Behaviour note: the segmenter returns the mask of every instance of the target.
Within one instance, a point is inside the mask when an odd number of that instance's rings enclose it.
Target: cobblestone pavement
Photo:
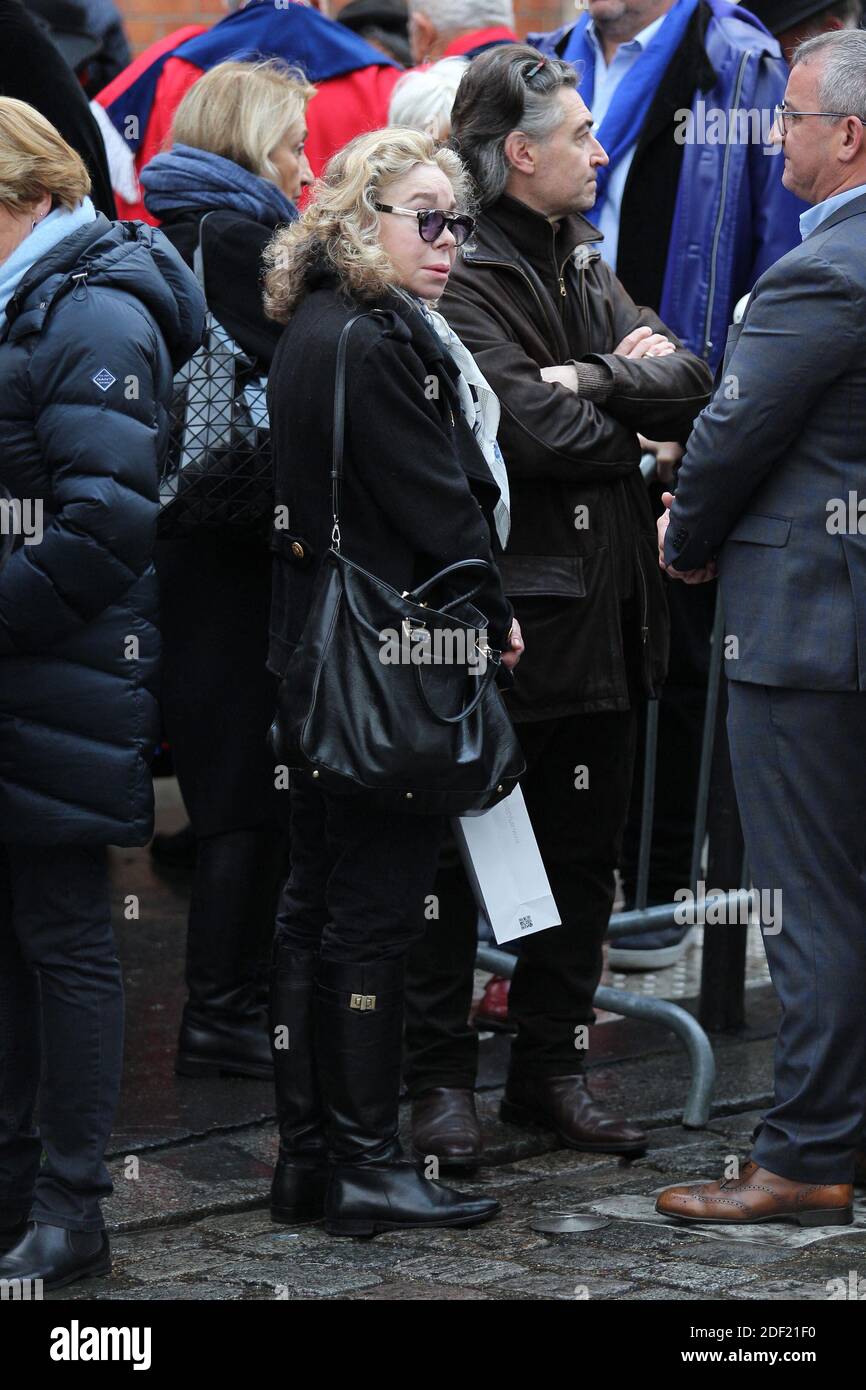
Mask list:
[[[674,1181],[718,1177],[731,1156],[747,1156],[754,1119],[769,1099],[778,1008],[756,965],[750,968],[746,1028],[712,1038],[716,1064],[712,1119],[704,1131],[685,1130],[680,1123],[690,1074],[683,1046],[667,1029],[634,1019],[607,1022],[592,1030],[587,1076],[598,1099],[651,1131],[647,1156],[633,1162],[554,1149],[553,1134],[503,1125],[497,1115],[510,1052],[507,1037],[481,1035],[478,1104],[486,1139],[486,1166],[454,1186],[496,1196],[504,1209],[491,1223],[473,1229],[391,1233],[365,1241],[329,1237],[319,1225],[280,1227],[268,1220],[267,1195],[276,1149],[273,1087],[266,1082],[179,1078],[174,1072],[176,1035],[183,999],[183,959],[189,873],[156,867],[146,850],[123,850],[112,854],[115,912],[127,997],[127,1037],[121,1105],[108,1156],[115,1192],[104,1205],[113,1251],[113,1276],[46,1295],[46,1302],[70,1302],[72,1318],[85,1303],[115,1301],[418,1300],[789,1301],[866,1295],[866,1203],[852,1228],[808,1230],[781,1223],[745,1229],[677,1227],[654,1214],[653,1193]],[[640,985],[640,992],[676,995],[692,1010],[699,979],[699,944],[680,965]],[[541,1216],[591,1212],[607,1223],[581,1234],[549,1235],[532,1228]],[[182,821],[182,809],[168,797],[160,828],[170,830]],[[130,894],[140,907],[138,917],[124,912]]]
[[[260,1204],[159,1229],[125,1233],[113,1237],[114,1276],[45,1296],[57,1300],[431,1300],[828,1300],[861,1277],[866,1291],[866,1200],[859,1203],[854,1227],[807,1230],[781,1223],[740,1230],[730,1227],[698,1229],[667,1224],[652,1211],[654,1191],[674,1180],[718,1176],[727,1157],[746,1151],[755,1112],[712,1120],[709,1129],[695,1133],[670,1125],[655,1130],[647,1156],[632,1162],[559,1150],[480,1170],[473,1180],[456,1183],[465,1190],[497,1196],[504,1209],[494,1221],[468,1231],[395,1232],[367,1240],[328,1237],[320,1225],[277,1226]],[[596,1211],[607,1218],[608,1225],[582,1234],[550,1236],[531,1229],[541,1215]],[[260,1158],[259,1194],[246,1200],[259,1203],[274,1137],[262,1127],[233,1138],[232,1147],[250,1160]],[[212,1182],[231,1183],[227,1141],[211,1137],[198,1157],[199,1165],[213,1159]]]

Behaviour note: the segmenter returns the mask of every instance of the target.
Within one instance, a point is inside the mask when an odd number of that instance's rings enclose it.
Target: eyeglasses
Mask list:
[[[422,240],[428,243],[435,243],[447,227],[458,247],[464,244],[475,230],[476,220],[468,214],[447,213],[437,209],[426,209],[416,210],[375,202],[373,206],[379,211],[399,215],[411,216],[417,219],[419,234]]]
[[[844,119],[847,113],[832,112],[809,112],[789,110],[783,105],[777,105],[774,109],[774,118],[783,136],[788,133],[787,120],[810,116],[815,117],[824,117],[838,119]]]

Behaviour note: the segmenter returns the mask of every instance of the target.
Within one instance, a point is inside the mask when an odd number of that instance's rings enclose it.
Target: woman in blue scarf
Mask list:
[[[276,703],[276,685],[266,666],[272,564],[267,543],[257,536],[203,531],[157,543],[156,563],[160,581],[163,640],[162,706],[165,730],[197,847],[187,943],[187,1000],[181,1025],[177,1069],[183,1075],[231,1074],[267,1078],[273,1075],[266,1016],[266,972],[274,926],[276,894],[286,867],[287,845],[281,827],[288,797],[276,790],[266,736]],[[313,178],[304,151],[306,107],[315,90],[302,75],[277,62],[242,62],[217,64],[191,88],[174,117],[172,149],[155,157],[141,173],[146,205],[188,263],[192,265],[203,216],[202,253],[206,299],[213,315],[267,374],[281,329],[263,315],[260,278],[261,255],[276,227],[297,218],[294,201]]]

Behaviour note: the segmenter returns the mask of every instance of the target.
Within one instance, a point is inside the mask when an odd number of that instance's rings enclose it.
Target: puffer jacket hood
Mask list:
[[[205,303],[196,279],[161,231],[140,223],[111,223],[103,217],[70,234],[30,267],[7,304],[7,320],[0,335],[0,479],[22,524],[0,573],[0,844],[143,844],[152,832],[153,798],[150,763],[159,733],[157,690],[159,650],[157,586],[152,560],[158,508],[158,477],[167,447],[174,374],[200,343]]]
[[[201,341],[201,302],[186,266],[167,238],[158,229],[140,222],[111,222],[100,213],[94,222],[60,242],[25,274],[7,306],[8,336],[12,342],[29,333],[40,333],[59,296],[75,290],[84,274],[88,285],[124,291],[135,297],[153,318],[168,349],[175,370],[187,360]]]

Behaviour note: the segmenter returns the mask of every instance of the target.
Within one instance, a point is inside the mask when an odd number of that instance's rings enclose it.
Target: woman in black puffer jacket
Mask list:
[[[266,534],[201,530],[158,542],[155,559],[160,582],[163,653],[161,696],[165,729],[198,848],[187,935],[186,981],[189,993],[180,1028],[177,1071],[190,1076],[226,1073],[262,1078],[272,1074],[264,996],[279,887],[287,871],[287,794],[276,790],[266,738],[276,701],[276,682],[266,668],[272,563]],[[306,105],[315,89],[281,63],[237,61],[215,65],[187,94],[174,117],[172,149],[154,158],[142,172],[146,206],[191,266],[200,234],[206,299],[214,316],[267,374],[281,328],[264,317],[260,279],[262,254],[276,227],[297,217],[292,200],[312,178],[303,150]]]
[[[152,832],[153,801],[149,764],[158,729],[155,687],[159,655],[156,578],[151,561],[157,515],[158,469],[166,447],[173,375],[201,341],[204,305],[196,281],[161,233],[141,224],[111,223],[92,207],[89,176],[80,158],[31,106],[0,97],[0,481],[8,491],[2,519],[14,542],[0,570],[0,1253],[0,1278],[41,1278],[46,1289],[110,1267],[100,1200],[113,1190],[103,1157],[115,1111],[122,1065],[123,994],[110,917],[107,845],[143,845]],[[33,1126],[42,1051],[38,1130]]]

